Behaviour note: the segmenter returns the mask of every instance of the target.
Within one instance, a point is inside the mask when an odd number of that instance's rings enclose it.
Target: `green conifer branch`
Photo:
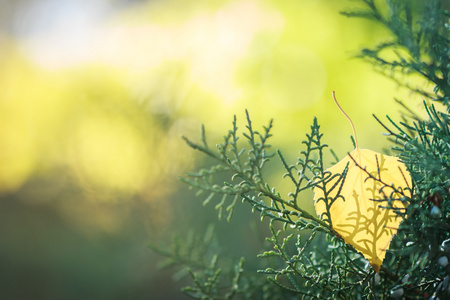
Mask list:
[[[399,157],[406,165],[412,176],[411,197],[404,195],[401,200],[409,203],[406,209],[396,211],[404,220],[391,243],[379,275],[374,272],[360,253],[343,241],[331,227],[330,206],[337,200],[346,177],[346,171],[333,177],[324,168],[323,150],[329,146],[322,143],[317,120],[313,121],[310,132],[303,143],[304,148],[295,164],[290,164],[279,150],[273,151],[268,143],[273,125],[272,121],[260,132],[255,130],[247,110],[245,132],[239,133],[235,116],[230,130],[224,137],[223,142],[214,149],[209,146],[203,125],[199,144],[184,138],[189,146],[214,159],[215,165],[186,175],[181,179],[191,187],[198,190],[197,195],[204,195],[204,205],[214,202],[220,218],[225,212],[229,222],[239,200],[250,204],[253,211],[257,211],[261,219],[269,219],[271,249],[263,249],[258,256],[269,264],[258,272],[267,276],[270,286],[243,272],[243,260],[227,271],[219,266],[218,250],[205,247],[209,252],[195,252],[192,235],[184,243],[174,239],[174,246],[157,248],[158,253],[168,257],[166,265],[188,265],[195,285],[184,291],[197,298],[226,299],[237,297],[253,299],[257,296],[273,299],[282,299],[294,297],[306,299],[354,299],[355,294],[364,299],[386,299],[390,296],[408,299],[428,299],[432,296],[444,299],[450,296],[450,267],[448,262],[450,248],[450,115],[437,109],[430,101],[441,102],[450,112],[450,98],[449,77],[450,71],[448,11],[444,10],[445,1],[361,0],[363,9],[343,13],[344,15],[369,19],[387,28],[391,33],[392,39],[369,49],[362,49],[360,56],[377,66],[400,85],[405,86],[423,96],[427,117],[421,118],[402,101],[396,100],[407,112],[399,122],[387,116],[386,124],[375,117],[385,130]],[[266,180],[266,164],[274,155],[278,156],[284,172],[283,177],[293,186],[286,199]],[[319,201],[329,200],[332,189],[338,191],[334,199],[327,201],[327,212],[318,218],[303,209],[302,193],[313,188],[321,189],[324,195]],[[417,74],[434,86],[434,90],[415,87],[397,75]],[[385,192],[386,208],[392,209],[392,196],[400,191]],[[231,280],[225,293],[218,286],[224,276]],[[387,191],[391,186],[381,178],[373,176]],[[334,186],[327,189],[327,182],[338,179]],[[225,174],[231,178],[219,184]],[[202,262],[203,256],[210,259]]]

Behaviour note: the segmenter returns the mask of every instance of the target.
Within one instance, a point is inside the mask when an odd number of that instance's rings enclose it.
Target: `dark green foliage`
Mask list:
[[[397,276],[403,276],[409,273],[409,279],[403,285],[410,289],[414,287],[416,291],[420,290],[425,294],[431,295],[436,294],[442,299],[449,297],[450,291],[443,289],[444,281],[448,279],[450,274],[448,266],[442,267],[439,259],[448,259],[450,251],[445,249],[445,242],[450,240],[450,208],[449,203],[450,193],[450,166],[449,162],[450,146],[449,115],[445,113],[436,111],[435,106],[426,106],[429,119],[415,122],[411,126],[401,121],[399,125],[389,119],[393,130],[382,124],[394,138],[394,142],[398,145],[392,148],[398,151],[401,158],[407,164],[415,184],[414,195],[410,200],[410,204],[407,210],[406,217],[397,234],[397,240],[392,251],[392,260],[396,262]]]
[[[393,39],[380,44],[371,49],[362,49],[360,56],[376,66],[380,67],[383,72],[395,79],[399,85],[408,87],[421,94],[428,99],[438,101],[449,107],[450,101],[450,73],[449,20],[450,14],[446,9],[450,8],[447,0],[407,0],[385,0],[378,6],[375,0],[360,0],[363,5],[363,9],[342,13],[350,17],[359,17],[372,20],[383,25],[392,33]],[[403,75],[420,75],[428,85],[424,86],[413,86]],[[387,9],[387,13],[383,13],[381,7]]]
[[[323,153],[328,146],[322,142],[322,133],[315,117],[296,164],[289,163],[279,150],[273,151],[268,142],[271,136],[272,121],[260,132],[255,130],[248,114],[245,132],[240,133],[235,119],[223,142],[213,149],[208,145],[203,127],[199,144],[186,139],[189,146],[214,159],[215,165],[187,175],[181,179],[204,196],[204,205],[214,202],[220,219],[225,212],[230,222],[238,201],[248,203],[254,212],[258,212],[261,220],[268,219],[271,236],[266,239],[270,246],[258,255],[266,264],[257,274],[243,271],[243,261],[218,265],[219,247],[212,247],[213,243],[193,243],[191,238],[184,242],[176,240],[171,248],[155,248],[168,259],[166,263],[185,265],[195,284],[185,289],[186,294],[196,298],[219,299],[241,298],[246,299],[386,299],[390,296],[408,299],[450,298],[450,265],[446,262],[450,256],[450,115],[436,108],[431,101],[442,103],[450,112],[450,73],[448,13],[443,7],[445,3],[437,0],[425,1],[383,0],[383,10],[372,0],[361,0],[363,9],[344,13],[348,16],[368,18],[387,27],[394,38],[371,49],[363,49],[360,56],[380,67],[401,84],[421,94],[428,114],[423,119],[406,111],[402,122],[388,118],[387,122],[377,120],[387,130],[397,154],[407,166],[413,178],[412,198],[402,199],[409,202],[408,209],[398,212],[404,219],[388,251],[379,275],[375,273],[364,257],[341,239],[331,227],[329,214],[317,217],[304,210],[304,201],[311,201],[309,191],[315,186],[327,192],[325,183],[332,179],[324,169]],[[279,163],[285,170],[283,178],[291,183],[291,192],[284,198],[266,179],[266,166],[269,160]],[[434,90],[428,90],[426,86],[413,87],[400,75],[419,74],[426,83],[433,85]],[[217,182],[226,173],[229,181]],[[341,180],[345,180],[345,172],[339,175]],[[224,277],[227,284],[219,284]]]
[[[450,186],[450,144],[449,115],[437,109],[430,101],[434,101],[444,105],[450,112],[450,35],[448,2],[436,0],[426,1],[387,1],[390,14],[383,16],[378,10],[373,1],[364,1],[368,9],[365,16],[353,13],[345,13],[350,16],[370,17],[386,26],[393,34],[395,40],[378,46],[374,50],[363,49],[361,56],[386,70],[400,71],[407,75],[418,74],[433,87],[433,92],[422,88],[413,87],[403,81],[402,84],[423,95],[427,116],[424,120],[414,115],[399,122],[395,122],[388,117],[388,123],[379,121],[387,131],[395,145],[393,148],[408,167],[411,173],[415,187],[406,215],[395,240],[392,244],[390,260],[394,262],[394,278],[398,278],[398,284],[404,288],[406,297],[423,299],[433,296],[445,299],[450,297],[448,282],[450,273],[449,266],[443,266],[450,253],[443,246],[450,237],[450,212],[449,208]],[[383,51],[388,49],[395,54],[394,58],[385,60]],[[397,73],[391,72],[392,76],[398,81]]]

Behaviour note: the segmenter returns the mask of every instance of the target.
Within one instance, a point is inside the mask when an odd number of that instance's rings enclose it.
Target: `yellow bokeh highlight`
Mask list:
[[[192,162],[190,151],[182,142],[181,135],[195,136],[202,122],[215,143],[220,140],[220,135],[228,129],[234,113],[242,122],[247,108],[255,124],[265,124],[272,117],[275,121],[273,144],[282,149],[287,158],[296,156],[300,147],[300,141],[309,129],[313,116],[317,116],[326,140],[338,154],[346,151],[351,141],[336,133],[347,129],[340,121],[331,100],[331,91],[335,89],[346,103],[352,103],[349,111],[361,133],[361,144],[379,151],[389,143],[379,134],[382,130],[371,118],[371,114],[395,116],[398,112],[392,110],[392,97],[410,94],[396,90],[396,85],[380,75],[364,62],[350,58],[363,45],[376,44],[386,38],[386,31],[370,22],[345,18],[337,13],[350,4],[325,1],[268,1],[239,0],[204,4],[193,1],[171,1],[142,3],[117,11],[95,25],[80,42],[87,42],[71,53],[69,48],[43,42],[34,50],[39,40],[2,40],[3,58],[0,63],[0,192],[17,189],[35,175],[58,166],[74,175],[74,179],[92,194],[123,192],[142,195],[149,199],[169,194],[177,176],[181,175]],[[279,181],[277,172],[272,172],[274,183]]]
[[[91,115],[82,119],[74,129],[71,149],[74,153],[74,161],[79,172],[89,183],[107,187],[116,188],[120,190],[140,190],[145,181],[146,170],[148,165],[149,153],[146,152],[146,145],[139,133],[122,118],[110,118],[100,115]]]
[[[4,117],[0,122],[1,129],[0,142],[0,147],[2,150],[0,153],[0,163],[1,167],[0,172],[0,190],[11,190],[19,187],[29,175],[31,173],[36,162],[36,154],[34,150],[34,146],[29,132],[25,126],[21,124],[14,124],[18,120],[11,121],[10,118]]]
[[[64,104],[58,98],[62,95],[60,89],[53,84],[52,77],[44,73],[13,52],[11,47],[11,55],[0,62],[0,110],[0,191],[18,188],[35,170],[38,165],[46,164],[42,160],[42,155],[47,152],[44,145],[52,143],[56,144],[55,137],[55,124],[58,124],[61,114],[61,108]],[[3,45],[7,49],[8,45]],[[9,54],[8,50],[4,51]]]

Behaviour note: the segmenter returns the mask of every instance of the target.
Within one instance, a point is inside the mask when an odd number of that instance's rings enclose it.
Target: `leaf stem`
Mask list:
[[[351,125],[353,131],[353,135],[355,140],[355,144],[356,148],[354,148],[359,150],[359,148],[356,133],[355,128],[351,119],[350,118],[341,107],[338,102],[335,96],[335,91],[333,91],[332,94],[333,99],[336,105],[344,116],[347,118]]]

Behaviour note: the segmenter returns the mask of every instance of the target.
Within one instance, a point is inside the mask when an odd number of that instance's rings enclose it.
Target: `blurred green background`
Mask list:
[[[360,147],[380,151],[389,146],[380,127],[370,115],[399,117],[400,107],[393,102],[394,97],[408,100],[415,97],[375,71],[372,66],[353,57],[361,47],[369,47],[388,39],[388,32],[374,23],[342,16],[338,12],[359,6],[353,1],[305,0],[246,0],[224,1],[174,0],[132,1],[108,0],[0,0],[0,299],[184,299],[178,288],[186,282],[173,283],[171,271],[157,271],[158,256],[148,249],[147,243],[167,240],[177,230],[182,236],[188,227],[202,232],[206,225],[217,220],[213,206],[201,207],[201,200],[178,181],[178,176],[209,163],[185,146],[180,136],[198,137],[201,123],[205,124],[211,143],[218,142],[229,127],[235,113],[243,129],[244,111],[248,109],[256,127],[264,125],[273,117],[275,126],[272,145],[282,150],[289,161],[294,161],[314,116],[318,117],[325,140],[341,158],[352,149],[349,124],[332,103],[331,91],[335,90],[341,105],[353,119],[357,130]],[[246,256],[252,263],[261,242],[250,229],[260,217],[241,204],[232,223],[220,222],[217,230],[231,256]],[[274,166],[269,179],[284,195],[290,191],[281,181],[282,171]],[[303,204],[313,210],[312,200],[307,198]]]

